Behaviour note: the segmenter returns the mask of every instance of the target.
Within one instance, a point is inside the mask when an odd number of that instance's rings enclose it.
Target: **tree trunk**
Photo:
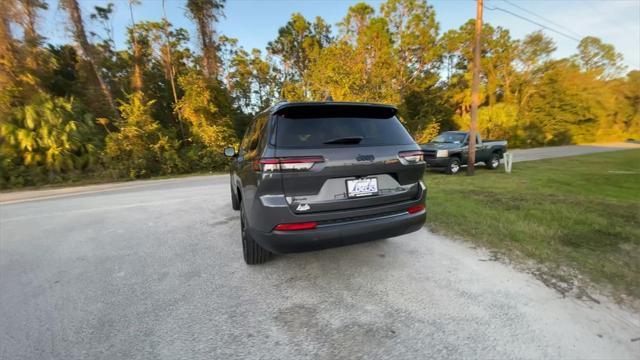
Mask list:
[[[17,58],[15,50],[15,44],[10,25],[11,9],[5,9],[0,15],[0,89],[9,89],[16,80],[16,74]],[[5,96],[2,94],[4,96],[0,96],[0,124],[5,120],[5,115],[11,111],[12,105],[10,96]]]
[[[191,18],[195,21],[203,57],[203,65],[204,71],[208,78],[216,78],[219,72],[218,65],[218,59],[216,45],[214,38],[215,31],[213,27],[215,22],[222,10],[224,1],[218,0],[187,0],[187,8],[190,14]]]
[[[25,43],[30,47],[36,47],[39,41],[39,37],[36,30],[36,11],[32,5],[29,1],[23,1],[23,5],[22,5],[25,17],[24,22],[24,37]]]
[[[165,70],[166,74],[169,78],[171,86],[174,101],[174,105],[173,109],[177,116],[180,127],[180,131],[183,142],[185,138],[185,133],[183,125],[183,121],[180,112],[175,110],[178,103],[178,99],[177,94],[175,80],[175,68],[173,64],[171,50],[171,44],[168,27],[168,21],[166,17],[165,4],[165,0],[162,0],[163,20],[163,32],[166,41],[165,52],[166,59],[165,64]]]
[[[213,34],[209,24],[202,16],[198,20],[198,27],[200,36],[201,44],[203,55],[203,62],[204,68],[208,77],[217,77],[217,61],[215,51],[215,46],[212,38]]]
[[[13,71],[15,70],[16,62],[15,43],[10,25],[11,19],[10,21],[11,14],[9,10],[5,9],[0,15],[0,85],[6,84],[5,82],[14,77]]]
[[[32,0],[22,0],[20,8],[22,13],[21,16],[21,25],[23,30],[24,42],[27,52],[22,59],[24,64],[31,73],[37,73],[40,67],[38,63],[38,57],[36,53],[42,41],[42,37],[38,34],[37,30],[38,10],[45,10],[47,7],[46,3]]]
[[[511,89],[511,79],[509,76],[505,76],[504,85],[504,102],[508,104],[512,104],[512,97],[513,97]]]
[[[113,98],[107,85],[100,73],[92,49],[92,47],[87,38],[84,26],[80,9],[77,0],[61,0],[61,3],[68,13],[73,27],[73,34],[79,49],[81,56],[88,62],[93,73],[98,82],[101,91],[105,97],[112,112],[117,118],[118,114]]]
[[[134,68],[132,77],[131,81],[132,87],[134,91],[142,91],[143,84],[142,75],[142,68],[141,51],[139,46],[136,41],[136,37],[134,33],[136,30],[132,30],[132,35],[131,35],[133,42],[132,47],[133,45],[133,62]]]
[[[133,54],[133,61],[134,69],[132,79],[132,87],[135,92],[142,91],[143,84],[142,73],[142,52],[140,46],[137,41],[136,25],[134,20],[133,13],[133,5],[131,1],[129,1],[129,5],[131,21],[132,25],[131,30],[131,39]]]

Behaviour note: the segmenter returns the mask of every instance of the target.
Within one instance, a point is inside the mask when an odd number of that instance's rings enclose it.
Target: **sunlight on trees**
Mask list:
[[[192,31],[175,27],[164,18],[153,21],[135,21],[136,2],[96,5],[92,11],[84,15],[76,0],[60,0],[70,34],[70,44],[50,45],[38,30],[44,11],[54,11],[45,0],[4,0],[0,20],[0,188],[6,188],[76,180],[85,178],[118,179],[225,169],[227,162],[221,152],[225,146],[236,145],[252,116],[282,100],[295,101],[360,101],[396,104],[401,120],[419,143],[428,141],[443,130],[466,129],[469,123],[473,20],[442,33],[434,10],[425,0],[387,0],[378,5],[359,3],[352,6],[334,28],[320,17],[309,19],[294,12],[263,51],[242,48],[236,39],[216,31],[217,23],[224,15],[224,0],[185,0],[185,15],[193,22]],[[483,38],[479,128],[485,138],[506,138],[514,148],[640,138],[640,70],[626,72],[621,54],[600,39],[589,35],[580,41],[573,56],[554,59],[555,42],[539,30],[517,40],[503,27],[485,24]],[[125,29],[113,29],[113,15],[115,6],[130,6],[133,17]],[[126,32],[128,40],[126,49],[115,48],[114,32]],[[188,47],[192,39],[197,40],[197,49]]]

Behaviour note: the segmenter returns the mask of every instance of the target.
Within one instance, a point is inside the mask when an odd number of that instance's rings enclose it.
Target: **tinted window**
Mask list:
[[[255,127],[255,123],[254,121],[247,129],[241,143],[240,150],[240,154],[243,155],[249,150],[248,148],[253,131]]]
[[[266,131],[266,125],[269,117],[266,114],[255,119],[251,124],[247,130],[243,138],[241,145],[241,154],[246,154],[251,155],[251,153],[257,150],[259,143],[263,143],[264,136]]]
[[[253,151],[257,148],[259,143],[264,137],[265,130],[265,126],[269,117],[266,115],[262,115],[256,119],[252,128],[252,132],[249,139],[248,148],[249,151]]]
[[[278,117],[276,145],[286,147],[348,146],[395,145],[402,145],[415,143],[411,137],[396,117],[386,119],[353,117],[309,118],[301,118],[295,119]],[[327,144],[325,143],[347,138],[361,138],[357,144]]]

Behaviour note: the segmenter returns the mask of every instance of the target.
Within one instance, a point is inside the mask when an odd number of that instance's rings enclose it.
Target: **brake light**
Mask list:
[[[255,171],[271,172],[290,171],[306,171],[312,168],[314,164],[325,162],[324,158],[320,156],[313,156],[311,157],[297,157],[275,158],[262,158],[254,161],[253,166]]]
[[[414,206],[407,209],[409,210],[407,210],[409,214],[413,214],[418,213],[424,210],[425,208],[425,206],[423,205],[416,205],[418,206]]]
[[[424,160],[424,155],[422,151],[403,151],[398,154],[401,160],[405,160],[408,163],[415,163],[420,162]]]
[[[304,222],[302,223],[295,223],[283,224],[279,224],[275,226],[274,230],[283,231],[293,231],[306,230],[315,229],[318,223],[314,222]]]

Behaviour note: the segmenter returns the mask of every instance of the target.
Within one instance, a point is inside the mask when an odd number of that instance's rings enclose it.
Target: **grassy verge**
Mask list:
[[[501,167],[499,171],[478,170],[475,177],[451,176],[429,172],[426,177],[429,188],[428,204],[429,214],[428,225],[432,230],[464,238],[516,258],[531,259],[542,265],[552,277],[564,279],[574,271],[582,277],[613,290],[615,295],[640,299],[640,149],[513,164],[513,174],[506,174]]]

